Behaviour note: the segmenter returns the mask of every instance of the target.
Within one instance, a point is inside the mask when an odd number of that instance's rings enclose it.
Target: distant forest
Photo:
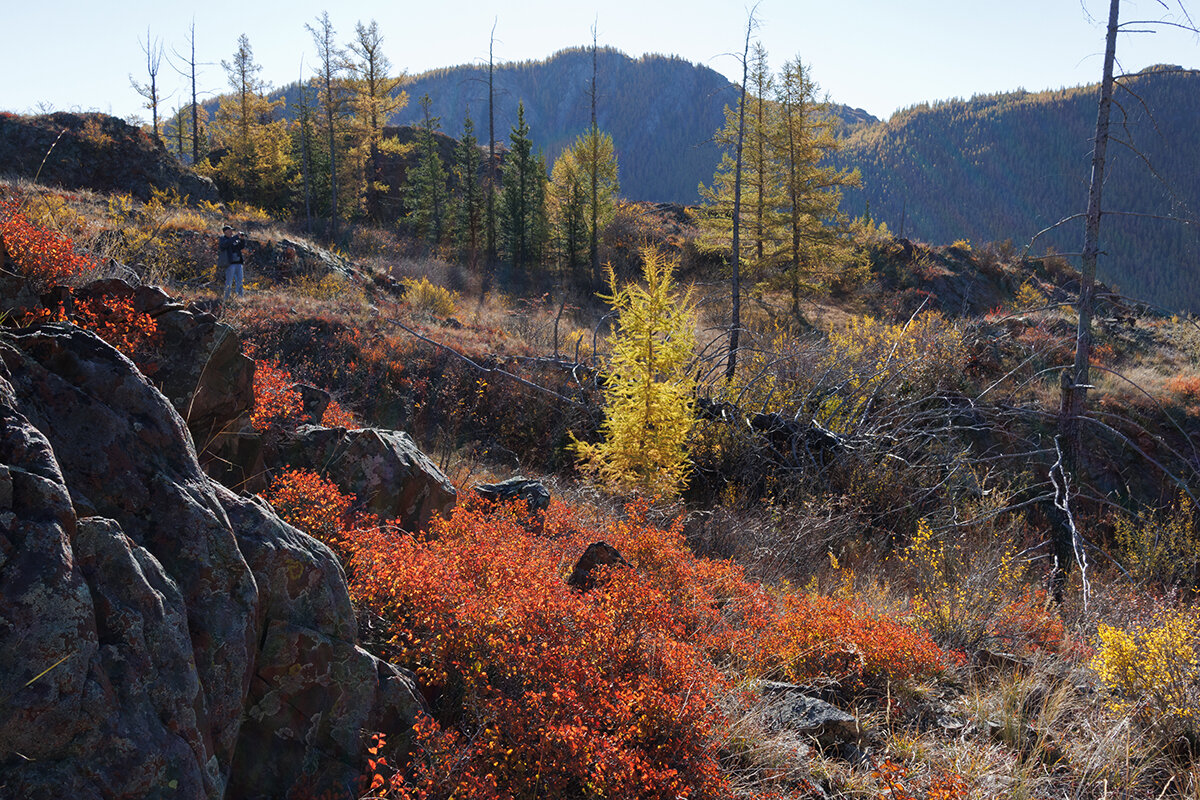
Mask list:
[[[906,237],[940,244],[965,239],[977,243],[1008,240],[1021,247],[1040,231],[1086,208],[1097,100],[1095,85],[1037,93],[1017,92],[918,106],[896,114],[891,120],[857,128],[842,145],[841,162],[862,171],[862,190],[847,190],[843,207],[853,214],[867,213]],[[1200,174],[1195,165],[1200,142],[1200,76],[1183,73],[1172,67],[1156,67],[1121,80],[1115,99],[1104,201],[1100,277],[1129,295],[1166,308],[1200,311]],[[1078,218],[1039,238],[1033,251],[1078,252],[1083,240],[1083,220]],[[1186,222],[1153,218],[1174,217]]]

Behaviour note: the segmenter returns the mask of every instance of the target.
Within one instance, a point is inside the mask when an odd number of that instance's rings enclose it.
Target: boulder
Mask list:
[[[803,687],[791,684],[769,681],[759,684],[764,697],[768,703],[767,719],[773,728],[812,737],[824,746],[855,741],[861,738],[861,732],[855,717],[822,700],[808,695]]]
[[[337,485],[340,490],[362,499],[366,510],[384,519],[395,520],[406,530],[415,531],[426,529],[434,515],[446,516],[455,504],[457,494],[454,487],[436,465],[418,448],[409,435],[403,432],[371,428],[348,430],[307,425],[299,427],[280,447],[279,461],[296,469],[305,469],[320,473]]]
[[[490,484],[477,484],[473,487],[476,493],[486,499],[496,502],[510,502],[514,500],[523,500],[530,512],[543,512],[550,506],[551,496],[549,490],[539,481],[528,479],[523,476],[515,476],[502,482]]]
[[[602,567],[619,566],[631,566],[614,547],[604,542],[596,542],[589,545],[577,562],[567,580],[568,585],[578,590],[586,592],[593,588],[595,584],[595,570]]]
[[[348,794],[365,758],[364,731],[380,731],[402,745],[421,703],[410,676],[361,649],[341,567],[327,547],[285,524],[262,500],[239,497],[204,475],[182,419],[131,363],[93,334],[65,326],[45,325],[0,335],[0,698],[0,797],[128,798],[169,795],[182,798],[283,797],[298,780],[315,793]]]

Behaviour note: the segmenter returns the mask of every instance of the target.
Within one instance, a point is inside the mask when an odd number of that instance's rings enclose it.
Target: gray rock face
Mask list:
[[[833,744],[857,741],[861,734],[855,717],[822,700],[806,695],[802,687],[790,684],[765,681],[760,685],[764,696],[768,701],[768,717],[775,727],[815,738],[823,744]]]
[[[302,425],[281,448],[280,461],[294,468],[319,472],[337,485],[344,492],[351,493],[364,500],[369,511],[385,519],[397,519],[406,530],[415,531],[425,529],[434,515],[446,515],[454,505],[457,494],[455,488],[438,468],[416,445],[407,433],[371,428],[351,430]]]
[[[0,797],[280,797],[305,772],[313,788],[346,791],[364,755],[362,731],[380,730],[403,741],[420,704],[410,677],[357,647],[354,619],[340,565],[327,548],[284,523],[264,502],[236,496],[204,475],[181,417],[126,359],[92,334],[62,326],[40,326],[0,337],[0,698]]]

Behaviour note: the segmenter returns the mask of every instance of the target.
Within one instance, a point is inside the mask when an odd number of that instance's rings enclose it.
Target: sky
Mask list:
[[[292,0],[286,3],[216,0],[195,6],[155,0],[30,2],[2,0],[7,41],[23,43],[19,52],[11,49],[0,77],[0,110],[34,114],[45,110],[100,111],[122,117],[150,117],[129,82],[147,80],[143,44],[149,36],[161,41],[167,54],[185,51],[188,29],[194,20],[197,61],[204,62],[198,87],[209,95],[227,90],[221,61],[230,59],[240,34],[247,34],[264,78],[277,87],[295,80],[316,61],[311,37],[304,28],[327,9],[341,42],[350,40],[357,22],[378,22],[387,55],[397,69],[413,74],[440,67],[486,62],[489,36],[494,23],[496,62],[542,59],[563,48],[590,44],[592,25],[597,27],[599,43],[635,56],[650,53],[677,55],[740,80],[739,55],[743,44],[749,4],[730,0],[607,0],[603,3],[554,0],[485,3],[462,0],[399,3],[368,0],[330,9],[328,1]],[[829,98],[884,118],[913,104],[1021,89],[1036,91],[1099,81],[1108,2],[1094,0],[760,0],[753,35],[767,48],[773,68],[799,55]],[[1194,34],[1161,26],[1153,33],[1123,33],[1118,42],[1119,68],[1130,73],[1160,62],[1200,68],[1200,42]],[[1178,0],[1124,0],[1121,20],[1180,20]],[[183,103],[185,82],[164,59],[158,78],[168,108]],[[1186,5],[1200,23],[1200,0],[1183,0]]]

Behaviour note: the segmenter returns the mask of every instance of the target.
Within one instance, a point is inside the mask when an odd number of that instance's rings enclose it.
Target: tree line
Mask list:
[[[306,27],[312,41],[313,58],[309,73],[300,77],[291,107],[262,78],[249,37],[243,33],[231,58],[221,61],[228,88],[211,116],[194,98],[164,117],[160,129],[157,93],[143,94],[153,109],[153,131],[173,153],[216,182],[224,198],[256,205],[273,213],[303,219],[332,242],[339,241],[339,224],[356,221],[397,225],[433,249],[453,254],[471,265],[503,263],[522,275],[542,265],[555,265],[581,281],[599,282],[598,240],[615,209],[619,189],[617,154],[611,135],[599,129],[595,114],[596,70],[591,77],[592,122],[547,166],[544,154],[535,146],[520,98],[517,117],[505,140],[480,143],[470,108],[457,126],[463,132],[449,148],[428,94],[421,97],[415,135],[408,142],[387,124],[409,101],[404,77],[388,59],[377,22],[358,23],[349,42],[342,44],[326,12]],[[185,61],[195,79],[194,39],[189,38],[190,54]],[[487,109],[490,120],[496,97],[489,91]]]

